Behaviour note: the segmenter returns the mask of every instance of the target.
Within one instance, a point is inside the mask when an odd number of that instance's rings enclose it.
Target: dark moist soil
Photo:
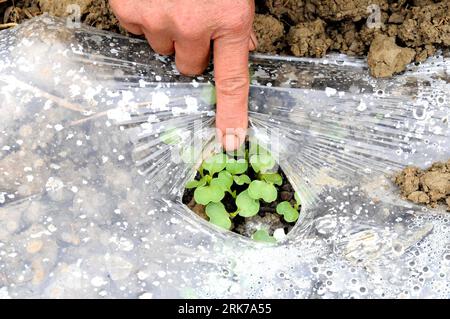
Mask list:
[[[432,166],[425,170],[421,170],[420,168],[410,166],[401,171],[394,179],[395,184],[400,187],[401,194],[403,197],[415,203],[427,205],[434,208],[441,204],[448,206],[446,211],[450,211],[450,159],[446,162],[438,162],[433,164]]]
[[[404,70],[407,64],[413,61],[420,62],[432,55],[440,48],[447,52],[450,45],[450,0],[400,0],[396,1],[386,0],[257,0],[254,26],[259,42],[258,52],[293,55],[304,57],[322,57],[327,53],[332,51],[359,56],[367,56],[371,74],[376,77],[389,77]],[[0,0],[0,23],[19,23],[43,12],[48,12],[57,16],[66,16],[66,6],[71,3],[80,5],[82,16],[82,22],[101,29],[127,34],[125,30],[121,28],[109,7],[108,0]],[[379,27],[369,27],[366,20],[373,21],[373,10],[368,10],[370,5],[377,5],[380,13]]]
[[[231,231],[247,237],[252,237],[253,233],[260,229],[268,229],[269,235],[273,235],[274,231],[279,228],[283,228],[286,235],[296,223],[287,223],[276,211],[276,206],[283,201],[289,201],[292,206],[296,203],[294,196],[295,191],[283,171],[279,167],[278,172],[282,176],[283,182],[281,186],[276,186],[278,193],[278,197],[276,201],[271,203],[267,203],[261,200],[260,203],[260,211],[256,216],[248,218],[244,218],[240,216],[236,216],[232,221],[232,226]],[[204,206],[196,203],[193,195],[195,190],[191,189],[186,189],[182,198],[182,202],[186,205],[201,218],[208,220]],[[234,212],[237,208],[234,200],[228,192],[222,202],[228,212]],[[240,186],[233,183],[232,190],[236,190],[238,194],[247,188],[247,184]],[[256,175],[250,166],[246,174],[254,181]],[[197,173],[196,179],[200,180],[200,175]],[[298,208],[300,213],[301,207]]]

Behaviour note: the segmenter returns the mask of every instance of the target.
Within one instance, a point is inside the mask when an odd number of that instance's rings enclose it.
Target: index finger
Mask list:
[[[225,36],[214,40],[214,67],[216,87],[217,104],[216,125],[221,134],[221,140],[226,150],[230,151],[238,148],[245,140],[246,131],[248,126],[248,105],[249,83],[248,58],[249,58],[249,36],[236,38],[232,36]]]

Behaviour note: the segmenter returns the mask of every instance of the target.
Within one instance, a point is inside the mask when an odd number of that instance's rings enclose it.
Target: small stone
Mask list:
[[[91,284],[95,287],[100,287],[105,285],[109,282],[107,280],[102,277],[98,276],[96,276],[91,279]]]
[[[281,241],[285,239],[286,237],[286,236],[285,232],[283,228],[278,228],[274,231],[273,236],[277,241]]]
[[[29,242],[26,248],[27,252],[33,254],[38,252],[42,249],[43,245],[43,242],[40,240],[33,240]]]
[[[133,268],[133,264],[130,263],[130,262],[118,255],[113,255],[107,254],[105,257],[106,266],[111,277],[111,279],[115,281],[120,280],[126,279],[130,274]]]
[[[284,201],[290,201],[293,197],[293,193],[291,192],[286,191],[282,191],[280,194],[280,198]]]
[[[205,206],[198,204],[196,204],[193,208],[192,206],[192,211],[193,211],[199,216],[204,219],[208,219],[208,218],[205,211]]]
[[[32,280],[32,284],[37,285],[41,283],[44,280],[45,276],[45,271],[43,266],[40,260],[33,260],[32,264],[32,268],[34,273]]]

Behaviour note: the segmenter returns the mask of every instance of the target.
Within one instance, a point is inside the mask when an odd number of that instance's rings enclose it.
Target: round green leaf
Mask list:
[[[269,203],[275,201],[277,197],[277,191],[274,185],[263,181],[256,180],[251,182],[248,188],[248,193],[251,198],[256,199],[263,199],[265,202]]]
[[[239,215],[243,217],[251,217],[255,215],[259,212],[260,205],[259,201],[252,198],[248,195],[248,191],[247,190],[242,192],[237,196],[236,201],[236,205],[238,208]]]
[[[209,221],[214,224],[225,229],[229,230],[231,227],[231,222],[230,217],[223,204],[219,202],[220,203],[209,203],[206,207],[206,213],[210,220]]]
[[[202,205],[206,205],[210,203],[211,202],[219,202],[224,198],[225,194],[224,190],[219,186],[215,185],[211,185],[207,186],[202,186],[197,188],[194,192],[194,198],[197,203]]]
[[[232,174],[235,175],[241,174],[246,172],[248,168],[248,164],[246,160],[243,158],[237,160],[233,158],[229,158],[226,165],[226,170]]]
[[[225,171],[221,171],[220,173],[219,171],[218,177],[212,179],[210,185],[216,185],[220,187],[225,191],[229,191],[233,183],[233,178],[231,174],[229,172]]]
[[[236,184],[242,186],[240,185],[246,184],[250,184],[251,182],[251,180],[247,175],[243,174],[244,175],[237,176],[233,176],[233,178]]]
[[[292,207],[290,203],[286,201],[283,201],[277,205],[276,210],[278,214],[283,215],[284,218],[286,222],[293,222],[297,221],[299,217],[299,213],[296,209]]]
[[[259,154],[255,155],[250,156],[250,162],[254,171],[258,173],[259,172],[263,173],[267,172],[272,169],[275,165],[275,161],[271,155],[267,154]]]
[[[199,180],[193,180],[188,182],[185,187],[186,189],[190,189],[195,188],[206,185],[206,177],[204,177]]]
[[[281,186],[283,182],[282,179],[281,175],[277,173],[269,173],[265,174],[261,174],[261,178],[265,181],[276,185]]]
[[[262,229],[257,231],[252,235],[252,239],[256,241],[263,242],[271,243],[275,243],[277,242],[276,239],[268,234],[267,230]]]
[[[203,168],[207,170],[210,174],[211,176],[216,173],[221,171],[225,168],[227,160],[227,156],[223,153],[219,153],[212,156],[206,159],[203,163]]]

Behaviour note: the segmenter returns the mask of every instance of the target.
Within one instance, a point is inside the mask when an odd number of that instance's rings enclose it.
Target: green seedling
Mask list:
[[[206,205],[210,203],[211,202],[217,203],[221,201],[224,197],[225,196],[225,192],[220,186],[214,185],[209,185],[207,186],[201,186],[195,189],[194,194],[194,198],[196,202],[202,205]]]
[[[230,219],[230,215],[229,214],[222,203],[209,203],[206,207],[206,213],[210,220],[210,222],[218,226],[228,230],[230,229],[232,224]]]
[[[266,229],[262,229],[257,231],[252,235],[252,239],[256,241],[270,243],[275,243],[277,242],[275,238],[274,237],[269,235],[269,234]]]
[[[200,179],[201,180],[193,180],[188,182],[185,187],[188,189],[196,188],[198,187],[205,186],[207,183],[207,176],[205,176]]]
[[[224,192],[229,192],[235,199],[236,195],[231,189],[231,187],[233,183],[233,177],[230,173],[226,171],[221,171],[223,172],[219,172],[218,177],[212,179],[210,183],[211,186],[217,186],[221,188]]]
[[[244,174],[242,175],[237,176],[233,176],[234,181],[237,185],[241,186],[245,184],[250,184],[251,182],[251,180],[249,176]]]
[[[271,169],[273,169],[276,163],[272,156],[268,154],[256,154],[250,156],[250,163],[253,169],[256,173],[265,173],[270,172]]]
[[[269,183],[271,183],[275,185],[281,186],[283,181],[281,175],[277,173],[268,173],[266,174],[260,174],[260,178],[265,181]]]
[[[260,208],[260,204],[259,201],[249,196],[248,192],[247,190],[242,192],[237,196],[236,201],[237,211],[240,216],[245,217],[250,217],[254,216],[258,213]]]
[[[216,154],[205,160],[202,166],[205,169],[209,172],[210,176],[213,176],[214,174],[219,172],[225,169],[227,162],[227,157],[225,154],[221,153],[220,154]]]
[[[292,207],[290,203],[286,201],[282,201],[284,202],[279,203],[276,208],[277,213],[283,216],[287,223],[288,222],[294,222],[299,218],[299,214],[297,210],[296,209]]]
[[[186,183],[186,189],[194,189],[194,199],[196,203],[205,206],[205,210],[210,222],[225,229],[231,230],[233,219],[237,216],[248,218],[255,216],[259,213],[262,201],[270,204],[278,199],[278,191],[277,186],[283,185],[283,179],[280,174],[272,171],[276,165],[275,161],[268,151],[263,148],[256,147],[252,150],[242,150],[243,156],[238,158],[224,153],[215,154],[204,161],[198,170],[198,179]],[[300,200],[296,192],[295,197],[297,204],[292,207],[289,202],[283,202],[277,205],[276,211],[288,222],[293,222],[299,219],[298,209]],[[255,240],[273,243],[277,241],[264,230],[259,230],[251,237]],[[226,197],[228,208],[230,204],[229,200],[234,200],[235,211],[228,213],[223,202]]]
[[[284,201],[278,204],[276,208],[277,213],[283,216],[286,222],[293,222],[297,221],[299,217],[299,213],[298,211],[299,207],[301,204],[300,198],[298,192],[295,192],[294,197],[296,201],[296,203],[293,208],[290,203],[286,201]]]
[[[226,172],[227,170],[230,174],[237,175],[242,174],[246,172],[248,168],[248,162],[243,158],[236,160],[232,158],[230,159],[228,159],[226,166]]]
[[[252,198],[257,200],[262,199],[266,202],[269,203],[275,201],[277,198],[277,190],[273,184],[262,181],[257,180],[251,182],[248,188],[248,195]]]

